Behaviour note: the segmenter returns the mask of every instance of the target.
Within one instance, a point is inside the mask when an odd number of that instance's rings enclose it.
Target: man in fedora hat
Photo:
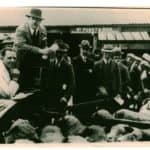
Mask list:
[[[54,42],[51,47],[50,46],[51,51],[49,54],[48,62],[46,66],[43,68],[41,76],[41,89],[43,96],[46,101],[45,103],[46,105],[46,109],[48,106],[48,109],[53,109],[59,111],[63,111],[64,105],[65,107],[67,103],[73,94],[74,87],[75,83],[73,67],[71,63],[71,62],[70,58],[66,56],[68,51],[68,47],[66,43],[65,44],[62,40],[58,40]]]
[[[97,96],[104,97],[109,97],[110,100],[120,93],[121,87],[121,76],[119,68],[118,63],[117,63],[112,59],[113,53],[113,45],[107,44],[106,46],[105,44],[102,50],[103,56],[101,60],[95,63],[94,68],[95,83],[97,88]]]
[[[88,40],[82,40],[80,44],[79,45],[80,50],[79,53],[76,57],[74,57],[72,61],[73,63],[75,75],[76,84],[74,100],[75,103],[79,103],[89,101],[94,99],[95,92],[94,87],[93,70],[94,60],[89,57],[90,49],[91,48],[90,44]]]
[[[41,10],[37,8],[34,8],[30,10],[29,14],[25,14],[28,19],[26,23],[20,26],[16,29],[16,35],[14,43],[14,46],[17,50],[17,63],[20,70],[20,86],[21,90],[27,90],[31,88],[35,88],[37,83],[38,83],[40,70],[43,65],[45,62],[45,61],[42,56],[47,54],[48,53],[47,44],[47,33],[45,27],[41,25],[41,22],[43,19]]]

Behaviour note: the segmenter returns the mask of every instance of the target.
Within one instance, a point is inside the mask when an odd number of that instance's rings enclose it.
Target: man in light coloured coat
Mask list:
[[[45,27],[41,25],[41,21],[43,20],[42,16],[42,12],[40,9],[34,8],[35,9],[31,9],[30,13],[26,15],[28,19],[28,21],[24,24],[20,26],[16,29],[16,37],[14,42],[14,46],[17,50],[17,64],[20,70],[20,81],[19,79],[21,91],[36,88],[39,86],[40,77],[40,73],[41,69],[44,65],[45,61],[44,56],[48,53],[47,44],[47,35]]]
[[[0,87],[0,98],[5,99],[11,99],[17,92],[19,88],[18,80],[19,76],[19,70],[15,68],[16,60],[16,52],[10,48],[6,48],[2,50],[1,54],[2,60],[0,60],[0,84],[1,82]]]

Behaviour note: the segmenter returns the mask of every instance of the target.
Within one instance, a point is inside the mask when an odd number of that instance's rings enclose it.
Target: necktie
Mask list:
[[[38,38],[38,33],[36,29],[35,29],[33,33],[32,38],[33,43],[31,43],[35,46],[38,46],[39,43]]]
[[[33,37],[37,36],[36,35],[36,29],[34,29],[33,33]]]

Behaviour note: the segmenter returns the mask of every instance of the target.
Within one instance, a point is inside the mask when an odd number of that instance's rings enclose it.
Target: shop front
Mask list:
[[[48,46],[50,46],[55,40],[60,39],[69,44],[70,48],[70,55],[73,56],[77,55],[79,48],[78,46],[82,40],[88,40],[90,43],[92,47],[92,51],[93,51],[98,48],[101,49],[102,45],[107,43],[112,44],[116,46],[120,46],[124,51],[129,52],[133,52],[139,54],[145,52],[146,52],[150,53],[150,35],[149,37],[150,29],[150,25],[148,24],[109,24],[111,25],[106,24],[102,25],[78,25],[52,26],[46,25],[47,30],[48,42]],[[0,34],[11,34],[13,37],[17,26],[1,26],[0,29]]]

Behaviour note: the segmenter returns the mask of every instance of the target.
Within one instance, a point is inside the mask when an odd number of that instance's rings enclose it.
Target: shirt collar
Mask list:
[[[107,64],[107,59],[105,58],[103,58],[104,63]]]
[[[32,29],[29,25],[29,29],[32,35],[33,35],[34,29]],[[39,28],[36,28],[36,34],[38,32]]]
[[[86,62],[87,57],[83,55],[80,55],[81,59],[85,62]]]

